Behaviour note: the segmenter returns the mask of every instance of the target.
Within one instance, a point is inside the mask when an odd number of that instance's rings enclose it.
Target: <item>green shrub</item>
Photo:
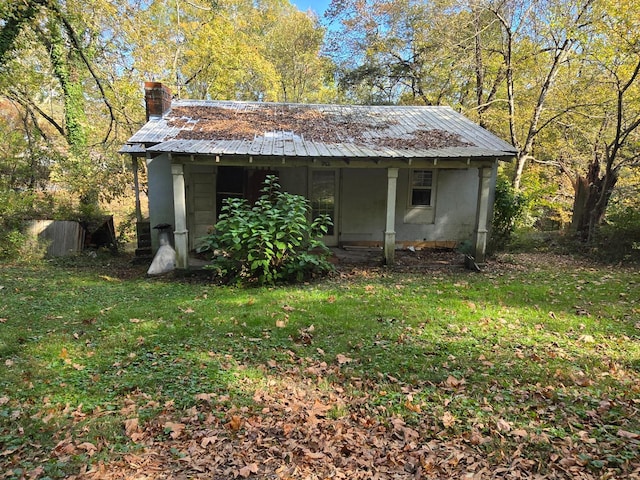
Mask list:
[[[14,259],[19,257],[26,243],[26,237],[22,232],[32,206],[33,198],[31,194],[7,190],[0,190],[0,259]]]
[[[518,219],[522,217],[526,206],[526,198],[520,193],[515,191],[507,179],[499,176],[496,185],[493,217],[491,239],[489,250],[493,252],[503,249],[508,245],[517,223]]]
[[[307,278],[328,273],[333,268],[327,260],[328,250],[321,240],[328,230],[331,220],[326,214],[309,222],[310,203],[304,197],[283,192],[276,176],[268,176],[261,191],[262,195],[252,207],[245,199],[231,198],[225,200],[219,220],[215,226],[213,233],[203,238],[199,250],[215,252],[211,267],[221,276],[231,280],[245,280],[271,284],[283,281],[301,281]]]
[[[602,260],[609,261],[632,261],[636,262],[640,261],[640,208],[614,204],[610,206],[607,215],[607,220],[599,229],[595,237],[594,246],[595,252]]]

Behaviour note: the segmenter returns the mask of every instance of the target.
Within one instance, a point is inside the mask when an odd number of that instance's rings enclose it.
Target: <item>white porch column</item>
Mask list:
[[[395,257],[395,246],[396,240],[395,223],[396,201],[397,184],[398,172],[398,168],[387,168],[388,177],[387,190],[386,215],[386,223],[384,235],[384,259],[386,264],[390,265],[394,263]]]
[[[174,226],[174,238],[176,254],[176,267],[180,269],[187,269],[189,265],[188,258],[188,238],[186,208],[185,183],[184,178],[184,168],[183,164],[172,164],[171,168],[173,179],[173,191],[174,215],[175,219]]]
[[[473,248],[475,263],[480,264],[485,262],[487,242],[488,238],[488,226],[490,206],[489,204],[490,198],[490,191],[492,172],[492,168],[488,167],[480,167],[479,172],[478,199],[477,202],[476,227],[474,233],[474,244]]]

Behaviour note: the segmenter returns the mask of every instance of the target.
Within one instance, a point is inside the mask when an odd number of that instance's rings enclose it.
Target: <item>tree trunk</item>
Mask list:
[[[589,243],[594,241],[598,228],[603,222],[608,204],[618,179],[618,172],[607,168],[602,176],[600,173],[600,162],[596,157],[590,164],[586,176],[577,175],[574,185],[575,194],[571,227],[579,236],[582,241]]]
[[[92,171],[87,148],[87,119],[86,114],[83,81],[80,73],[82,62],[78,51],[68,44],[59,25],[54,20],[49,23],[50,33],[50,42],[49,51],[55,77],[59,82],[63,93],[64,103],[65,135],[69,148],[69,156],[66,167],[73,187],[79,195],[81,205],[89,207],[97,206],[99,196],[98,187],[88,180]]]

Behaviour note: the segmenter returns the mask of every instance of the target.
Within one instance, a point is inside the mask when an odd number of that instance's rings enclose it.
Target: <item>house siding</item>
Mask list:
[[[381,242],[384,236],[387,187],[387,169],[343,169],[341,177],[341,216],[338,227],[340,233],[339,242]]]
[[[400,169],[397,183],[396,220],[396,246],[443,244],[447,245],[472,240],[476,219],[476,207],[478,195],[478,169],[437,169],[433,207],[410,207],[410,168]],[[387,181],[387,170],[383,168],[341,168],[339,172],[339,217],[336,222],[339,244],[382,245],[384,239]],[[216,165],[187,164],[185,170],[187,189],[187,212],[190,249],[197,247],[197,242],[215,222],[216,200]],[[171,164],[167,154],[148,160],[149,199],[151,226],[163,223],[174,224],[173,192]],[[308,197],[311,167],[275,167],[284,191]],[[157,230],[152,232],[152,245],[155,251],[158,247]],[[491,181],[495,183],[495,170]]]
[[[396,242],[459,242],[471,239],[475,223],[476,207],[478,192],[478,169],[472,168],[467,170],[460,170],[438,169],[437,174],[437,179],[434,205],[430,208],[409,206],[410,170],[402,170],[398,180],[398,190],[396,214]],[[419,222],[421,216],[424,222]]]
[[[171,163],[168,155],[164,154],[151,159],[147,159],[148,183],[148,195],[149,213],[152,236],[152,248],[155,252],[159,247],[158,234],[158,230],[154,229],[156,225],[165,223],[174,226],[175,220],[173,198],[173,179],[171,169]]]

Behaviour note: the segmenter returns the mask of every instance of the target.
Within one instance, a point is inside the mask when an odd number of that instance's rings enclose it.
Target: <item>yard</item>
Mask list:
[[[640,478],[640,275],[637,269],[591,264],[565,256],[512,254],[491,261],[483,273],[474,273],[442,263],[390,269],[359,266],[341,270],[330,279],[297,286],[252,289],[211,285],[196,277],[145,278],[145,266],[132,267],[126,258],[88,258],[24,265],[2,265],[0,280],[0,479],[41,478],[126,479],[249,478],[263,479],[512,478]]]

